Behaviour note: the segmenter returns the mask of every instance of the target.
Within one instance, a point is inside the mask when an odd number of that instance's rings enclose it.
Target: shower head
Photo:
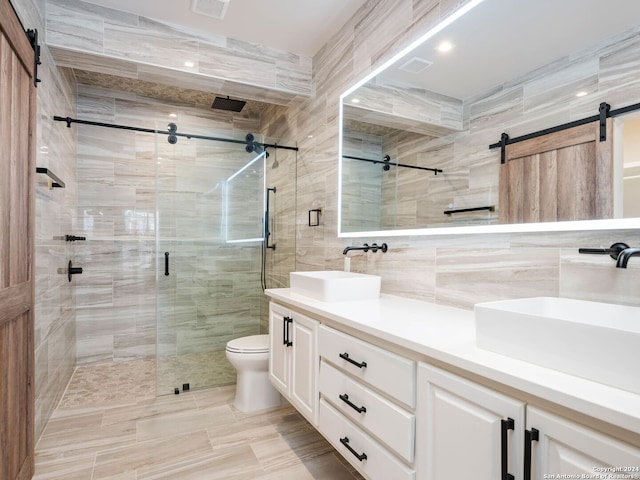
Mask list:
[[[212,104],[212,109],[218,109],[228,111],[236,112],[240,112],[244,108],[246,101],[231,99],[227,96],[227,98],[224,98],[216,96]]]

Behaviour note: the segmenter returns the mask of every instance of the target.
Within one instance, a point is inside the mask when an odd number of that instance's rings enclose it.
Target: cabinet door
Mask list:
[[[527,430],[535,432],[531,445],[532,464],[531,479],[574,478],[640,478],[640,450],[570,421],[533,407],[527,407]]]
[[[271,302],[270,307],[269,318],[270,344],[269,377],[273,385],[283,394],[288,397],[289,377],[289,348],[286,343],[287,334],[292,328],[286,323],[290,315],[290,311]]]
[[[503,462],[506,462],[507,473],[518,479],[522,479],[522,449],[524,432],[525,404],[462,378],[426,364],[420,364],[418,372],[418,396],[416,452],[418,480],[458,480],[462,479],[489,480],[508,478],[503,476]]]
[[[291,379],[290,390],[291,402],[312,424],[317,425],[318,400],[319,396],[317,382],[319,367],[319,359],[317,345],[317,336],[318,322],[294,311],[293,315],[291,356]]]

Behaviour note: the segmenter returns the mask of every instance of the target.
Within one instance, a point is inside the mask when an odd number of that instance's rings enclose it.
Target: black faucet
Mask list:
[[[601,248],[579,248],[579,254],[588,254],[609,255],[612,259],[617,260],[619,256],[625,249],[629,249],[628,245],[620,242],[616,242],[607,249]]]
[[[366,243],[361,246],[348,246],[343,250],[343,255],[347,255],[348,252],[354,250],[361,250],[365,252],[372,250],[374,253],[380,250],[384,253],[386,253],[388,249],[387,243],[382,243],[379,247],[375,242],[370,246]]]
[[[637,255],[640,255],[640,248],[626,248],[619,254],[617,260],[616,267],[621,268],[627,268],[627,265],[630,258]]]

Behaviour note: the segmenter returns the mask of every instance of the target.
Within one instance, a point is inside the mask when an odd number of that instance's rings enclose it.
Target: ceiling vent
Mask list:
[[[223,19],[226,13],[230,0],[192,0],[191,5],[191,9],[194,13],[204,15],[218,19]]]
[[[405,71],[411,73],[418,73],[424,70],[433,64],[433,62],[418,57],[414,57],[409,60],[403,64],[398,67],[398,71],[399,70]]]

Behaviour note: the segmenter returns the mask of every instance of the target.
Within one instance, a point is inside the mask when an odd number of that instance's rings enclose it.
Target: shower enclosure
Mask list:
[[[180,137],[176,144],[167,143],[167,135],[156,135],[156,240],[157,392],[160,396],[182,390],[235,383],[235,371],[225,358],[225,343],[234,338],[261,333],[260,316],[262,298],[261,279],[266,186],[265,181],[265,153],[247,152],[244,145],[207,140]]]

